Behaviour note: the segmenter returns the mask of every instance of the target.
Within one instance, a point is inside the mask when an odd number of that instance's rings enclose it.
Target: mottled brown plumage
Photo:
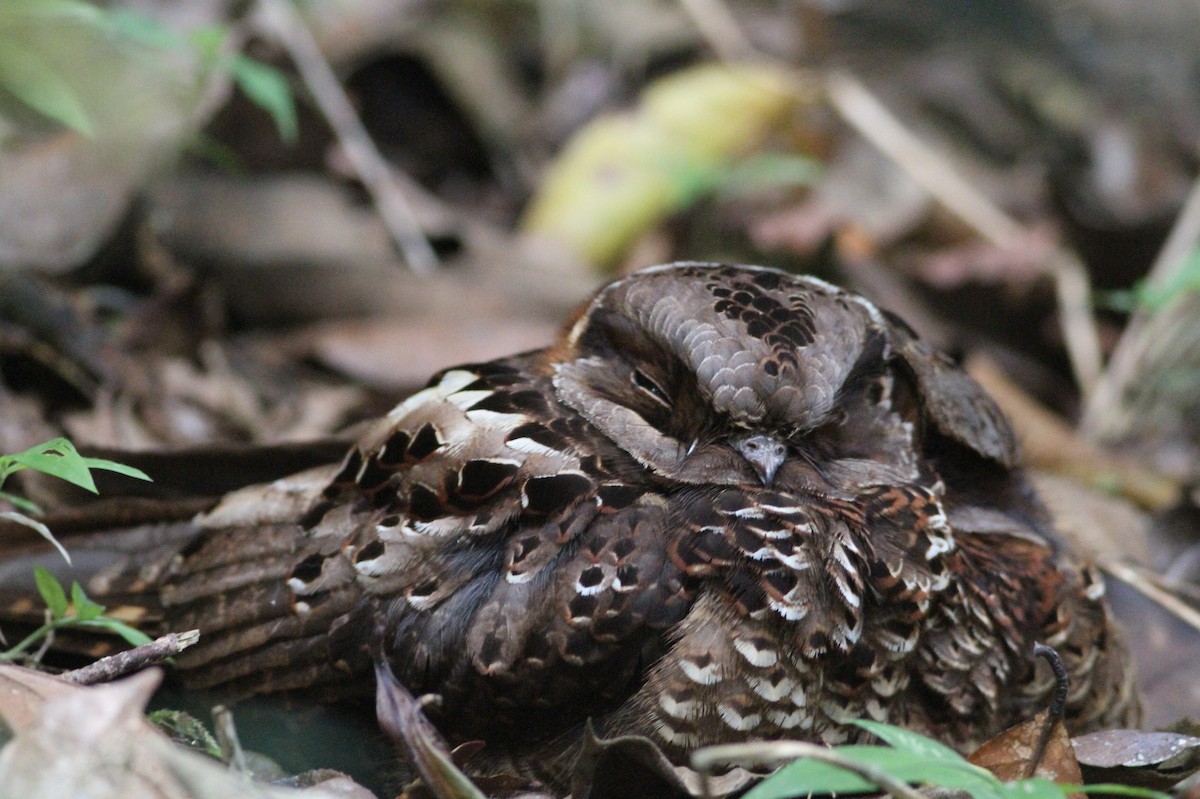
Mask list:
[[[1000,411],[963,372],[866,299],[811,278],[747,267],[679,263],[640,272],[603,288],[552,348],[446,371],[372,427],[340,464],[233,494],[198,520],[189,545],[121,562],[92,582],[96,593],[158,590],[169,627],[203,629],[202,645],[178,660],[191,683],[243,693],[308,688],[331,695],[372,689],[371,652],[379,649],[411,691],[444,696],[436,721],[452,738],[483,737],[496,763],[567,764],[589,717],[600,734],[644,734],[679,764],[698,745],[784,736],[837,744],[858,735],[848,720],[868,717],[903,724],[965,749],[1045,705],[1054,681],[1030,656],[1035,640],[1058,648],[1073,679],[1067,713],[1076,730],[1131,721],[1137,713],[1122,645],[1107,616],[1100,577],[1058,548],[1046,514],[1021,472],[1014,438]]]

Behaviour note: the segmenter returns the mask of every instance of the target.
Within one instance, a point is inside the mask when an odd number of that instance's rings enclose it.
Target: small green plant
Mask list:
[[[78,582],[72,582],[70,598],[57,578],[42,566],[36,566],[35,579],[39,593],[46,604],[48,613],[47,621],[12,647],[0,653],[0,662],[8,662],[25,659],[37,660],[26,655],[32,647],[57,630],[67,628],[103,630],[118,635],[132,646],[137,646],[152,642],[149,636],[117,619],[104,615],[105,607],[89,598]]]
[[[0,489],[9,476],[24,469],[32,469],[61,479],[94,493],[98,492],[90,470],[95,469],[111,471],[131,477],[149,481],[149,477],[139,469],[104,459],[83,457],[69,440],[59,437],[14,454],[0,455]],[[0,512],[0,519],[7,519],[32,528],[54,545],[66,561],[70,564],[70,556],[45,525],[32,518],[29,514],[39,515],[41,511],[36,504],[22,497],[0,490],[0,499],[12,504],[18,510]]]
[[[37,566],[34,575],[38,591],[47,606],[48,617],[45,623],[11,648],[0,652],[0,662],[29,659],[26,653],[36,644],[56,630],[66,627],[100,629],[115,633],[135,647],[151,640],[148,636],[118,620],[104,615],[105,607],[91,600],[77,582],[72,583],[70,597],[56,577],[43,567]],[[12,473],[28,468],[57,477],[94,493],[98,493],[91,470],[96,469],[111,471],[141,480],[151,480],[144,472],[133,467],[107,460],[82,456],[70,441],[59,437],[14,454],[0,455],[0,488]],[[70,564],[69,554],[46,525],[32,518],[30,514],[40,514],[41,510],[35,503],[0,489],[0,498],[14,506],[18,510],[0,512],[0,519],[7,519],[31,528],[48,540]]]
[[[297,112],[287,76],[279,69],[238,52],[227,52],[226,44],[232,33],[232,27],[225,25],[210,25],[197,28],[185,34],[167,27],[145,14],[127,9],[110,9],[102,12],[104,21],[112,32],[149,47],[167,50],[190,48],[199,53],[210,67],[226,71],[248,100],[270,115],[282,140],[290,144],[296,143],[299,134]]]
[[[225,763],[229,760],[223,756],[220,744],[204,723],[187,712],[171,709],[160,709],[152,711],[147,714],[148,721],[164,733],[176,743],[194,751]]]
[[[846,745],[824,750],[820,758],[803,758],[786,765],[745,794],[745,799],[783,799],[816,795],[878,793],[881,789],[896,790],[906,785],[920,785],[964,791],[974,799],[1067,799],[1072,792],[1085,792],[1090,795],[1109,794],[1152,799],[1168,799],[1167,794],[1147,789],[1121,785],[1072,786],[1059,784],[1041,777],[1005,782],[985,769],[975,765],[944,744],[908,730],[879,722],[857,721],[857,725],[881,739],[887,745]]]
[[[1179,265],[1166,280],[1154,286],[1147,280],[1139,280],[1129,289],[1096,292],[1096,303],[1099,307],[1123,313],[1132,313],[1136,311],[1155,313],[1161,310],[1178,297],[1183,294],[1200,292],[1200,250],[1195,250],[1185,259]]]
[[[5,0],[0,3],[0,90],[43,116],[80,133],[93,136],[96,126],[79,85],[80,77],[59,58],[40,49],[40,40],[27,34],[34,29],[101,39],[112,38],[137,48],[138,52],[153,57],[156,50],[166,54],[188,51],[198,54],[208,68],[226,71],[247,97],[271,116],[283,141],[293,144],[299,134],[296,111],[288,78],[278,69],[234,51],[226,45],[233,34],[233,25],[208,25],[186,32],[176,31],[144,13],[126,9],[104,7],[80,0]]]

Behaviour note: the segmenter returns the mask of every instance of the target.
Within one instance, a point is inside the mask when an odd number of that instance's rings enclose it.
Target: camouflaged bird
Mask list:
[[[315,688],[329,696],[372,689],[371,652],[380,650],[409,690],[444,697],[435,721],[454,739],[482,738],[499,763],[569,763],[588,720],[601,736],[646,735],[678,764],[699,745],[763,738],[797,738],[832,744],[858,737],[853,718],[882,720],[928,733],[964,750],[1047,705],[1054,678],[1030,656],[1035,640],[1057,648],[1072,678],[1066,716],[1076,731],[1132,721],[1138,713],[1121,638],[1108,617],[1100,577],[1058,548],[1046,513],[1021,472],[1014,436],[997,407],[963,371],[922,344],[904,323],[859,296],[818,280],[762,268],[683,262],[642,271],[602,288],[550,348],[444,371],[365,434],[341,464],[233,493],[197,520],[188,546],[119,564],[91,582],[97,595],[156,589],[168,627],[202,629],[201,645],[177,659],[190,683],[242,693]]]

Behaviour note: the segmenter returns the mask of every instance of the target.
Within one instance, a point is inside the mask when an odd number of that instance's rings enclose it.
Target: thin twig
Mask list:
[[[438,266],[438,257],[423,233],[412,209],[393,179],[392,167],[385,161],[372,140],[308,27],[289,0],[260,0],[260,5],[281,43],[285,47],[322,113],[345,150],[348,160],[372,198],[389,233],[412,272],[426,275]]]
[[[1005,375],[998,365],[985,356],[973,355],[966,362],[968,372],[994,398],[1013,425],[1024,445],[1026,464],[1070,479],[1083,485],[1111,491],[1147,510],[1159,511],[1178,503],[1181,489],[1178,481],[1155,471],[1140,461],[1109,452],[1081,436],[1062,418],[1031,397]]]
[[[1139,570],[1125,563],[1105,559],[1100,564],[1103,570],[1136,590],[1196,630],[1200,630],[1200,611],[1143,575]]]
[[[1125,394],[1125,388],[1141,374],[1144,355],[1153,336],[1148,334],[1148,315],[1143,311],[1138,311],[1130,319],[1094,392],[1085,408],[1081,428],[1092,436],[1099,432]],[[1145,284],[1151,292],[1169,286],[1179,268],[1200,243],[1200,177],[1197,177],[1167,239],[1160,250],[1146,278]]]
[[[948,162],[907,128],[858,78],[843,70],[834,70],[827,74],[826,85],[829,98],[834,108],[856,131],[908,173],[910,177],[941,202],[949,210],[991,243],[1001,246],[1009,244],[1023,234],[1023,228],[962,177]]]
[[[181,633],[169,633],[147,644],[100,659],[84,667],[63,673],[62,677],[71,682],[82,685],[92,685],[111,681],[125,675],[159,663],[178,654],[198,641],[200,637],[200,630],[192,630]]]
[[[250,771],[245,751],[241,745],[232,713],[228,708],[222,705],[212,707],[212,712],[214,723],[214,731],[220,750],[232,769],[239,774],[248,775]]]
[[[29,659],[29,662],[33,664],[40,664],[46,653],[49,651],[55,640],[55,629],[52,627],[47,630],[40,646]],[[48,609],[46,615],[48,622],[51,614]]]
[[[1101,374],[1103,361],[1099,335],[1092,309],[1092,290],[1086,267],[1074,252],[1059,246],[1044,265],[1054,281],[1064,343],[1081,396],[1085,402],[1093,395]]]
[[[879,768],[851,760],[831,749],[820,745],[798,741],[775,741],[710,746],[696,751],[691,758],[691,766],[702,774],[705,780],[714,766],[728,764],[747,766],[768,765],[801,758],[817,760],[839,767],[852,773],[888,792],[899,799],[925,799],[920,792]]]
[[[579,51],[582,37],[580,21],[581,9],[574,4],[561,2],[561,0],[539,0],[537,7],[537,14],[541,44],[543,68],[547,76],[552,76],[556,81],[565,75],[569,64]]]
[[[941,156],[905,127],[864,84],[847,71],[833,70],[825,78],[826,95],[834,108],[856,131],[906,171],[910,177],[952,213],[997,247],[1010,247],[1028,235],[1025,228],[969,183]],[[1073,373],[1086,403],[1100,378],[1102,361],[1099,337],[1091,311],[1091,292],[1086,270],[1076,255],[1061,246],[1043,262],[1043,268],[1055,282],[1062,331]],[[732,60],[763,57],[745,35],[723,0],[678,0],[706,40],[723,59]]]
[[[831,105],[861,135],[901,167],[947,209],[995,246],[1008,248],[1027,235],[1025,229],[967,181],[941,156],[905,127],[862,82],[846,71],[834,70],[826,76],[826,89]],[[1092,394],[1101,372],[1101,349],[1090,307],[1090,291],[1085,269],[1076,256],[1065,249],[1059,247],[1042,266],[1055,281],[1064,338],[1076,380],[1085,398]]]
[[[699,30],[702,36],[722,60],[735,61],[757,58],[760,54],[745,35],[732,12],[722,0],[679,0],[679,4]]]

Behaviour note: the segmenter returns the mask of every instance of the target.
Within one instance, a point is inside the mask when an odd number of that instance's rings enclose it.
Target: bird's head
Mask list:
[[[690,484],[759,485],[839,493],[853,489],[853,482],[911,477],[915,436],[919,435],[918,378],[895,352],[892,322],[867,300],[816,279],[763,268],[687,263],[647,269],[608,285],[595,296],[572,325],[552,367],[559,396],[629,454],[658,475]]]

